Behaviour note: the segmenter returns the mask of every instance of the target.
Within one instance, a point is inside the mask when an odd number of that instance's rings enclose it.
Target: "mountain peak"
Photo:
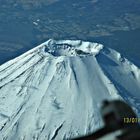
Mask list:
[[[103,125],[99,110],[101,102],[106,99],[110,100],[118,98],[127,101],[135,110],[138,115],[140,115],[140,94],[139,96],[140,88],[140,70],[138,67],[131,63],[119,53],[109,48],[104,47],[101,44],[77,40],[63,40],[57,41],[51,39],[18,57],[12,60],[11,60],[0,66],[0,134],[0,139],[15,140],[23,139],[26,140],[34,139],[43,140],[58,140],[74,138],[74,137],[87,134],[95,130]]]
[[[95,56],[96,55],[103,49],[103,45],[101,44],[89,42],[87,42],[79,40],[64,40],[58,41],[51,39],[41,45],[43,51],[48,55],[56,57],[65,56],[69,57],[74,56],[78,56],[93,55]]]

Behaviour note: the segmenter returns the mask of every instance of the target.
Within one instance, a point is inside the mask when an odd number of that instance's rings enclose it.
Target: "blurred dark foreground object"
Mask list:
[[[136,115],[130,106],[124,102],[119,100],[115,100],[113,101],[104,101],[103,104],[101,108],[101,112],[103,119],[104,123],[104,127],[93,133],[87,136],[85,136],[73,139],[74,140],[140,140],[140,127],[139,122],[140,120]]]

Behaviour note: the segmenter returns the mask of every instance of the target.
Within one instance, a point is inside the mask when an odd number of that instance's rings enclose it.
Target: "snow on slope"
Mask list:
[[[138,114],[140,114],[140,69],[121,56],[118,52],[104,47],[100,44],[88,42],[67,40],[56,41],[54,40],[48,40],[48,41],[18,57],[0,66],[0,135],[2,140],[58,140],[69,139],[81,135],[87,134],[103,125],[99,110],[101,102],[105,99],[109,99],[110,100],[116,98],[124,99],[130,103]]]

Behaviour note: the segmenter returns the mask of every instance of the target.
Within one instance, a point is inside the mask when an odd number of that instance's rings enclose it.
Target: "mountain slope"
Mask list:
[[[89,133],[103,125],[100,114],[99,109],[101,102],[105,99],[112,99],[117,98],[124,99],[130,103],[138,114],[140,113],[138,109],[140,106],[140,69],[124,58],[117,52],[111,49],[107,49],[100,44],[80,41],[64,40],[61,41],[49,40],[48,41],[18,57],[0,66],[0,129],[1,139],[8,140],[50,140],[57,140],[70,138]]]

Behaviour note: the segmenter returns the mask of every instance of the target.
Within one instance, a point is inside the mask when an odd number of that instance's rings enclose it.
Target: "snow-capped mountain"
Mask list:
[[[0,66],[0,134],[1,140],[59,140],[68,139],[89,133],[103,125],[99,110],[101,102],[105,99],[109,99],[109,100],[117,98],[123,99],[130,103],[139,116],[140,112],[140,69],[126,59],[121,56],[121,54],[100,44],[75,40],[63,40],[59,41],[49,40],[42,44],[20,56]]]

